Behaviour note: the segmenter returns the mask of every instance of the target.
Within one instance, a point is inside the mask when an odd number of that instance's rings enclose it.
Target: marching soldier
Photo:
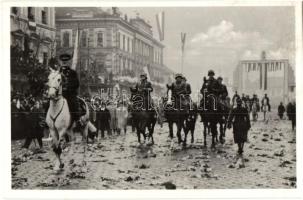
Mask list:
[[[232,109],[228,118],[227,123],[227,127],[229,130],[232,126],[233,128],[234,142],[238,144],[238,154],[241,156],[243,153],[244,143],[247,142],[247,137],[248,131],[251,127],[248,110],[244,107],[242,105],[242,101],[239,97],[237,100],[237,107]]]
[[[148,74],[144,73],[140,75],[140,82],[136,84],[135,88],[139,93],[143,95],[145,108],[149,108],[149,107],[151,104],[151,98],[150,93],[153,92],[152,84],[147,79],[147,75]]]

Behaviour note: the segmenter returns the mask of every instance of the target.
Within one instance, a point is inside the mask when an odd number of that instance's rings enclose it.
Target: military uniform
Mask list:
[[[237,107],[232,109],[229,115],[227,122],[228,126],[226,127],[231,128],[231,123],[233,128],[234,142],[238,144],[239,147],[238,152],[240,154],[244,153],[243,152],[243,148],[244,142],[247,142],[247,137],[248,131],[251,127],[248,110],[245,107],[241,106],[242,102],[239,98],[237,101]]]
[[[79,81],[78,76],[76,71],[72,69],[67,65],[63,65],[60,70],[62,74],[62,82],[63,80],[62,87],[62,94],[63,96],[67,101],[70,111],[72,119],[72,121],[78,121],[81,116],[85,114],[85,109],[83,108],[80,109],[80,104],[79,100],[77,96],[78,95]],[[67,55],[68,54],[64,54],[59,57],[63,61],[67,61],[71,59],[71,56]]]
[[[153,90],[151,82],[150,83],[147,79],[147,75],[146,74],[142,74],[141,76],[145,76],[145,78],[146,79],[142,80],[136,84],[135,88],[137,92],[143,96],[144,100],[144,104],[145,108],[149,109],[147,108],[149,108],[151,104],[152,106],[152,100],[150,94],[150,93],[154,91]]]

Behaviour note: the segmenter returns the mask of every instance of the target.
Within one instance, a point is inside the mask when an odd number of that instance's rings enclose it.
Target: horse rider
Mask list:
[[[172,95],[175,99],[176,105],[181,107],[178,108],[180,108],[185,105],[186,108],[189,104],[189,102],[186,99],[189,95],[191,91],[189,91],[190,87],[184,80],[184,78],[182,74],[181,73],[177,73],[175,76],[175,82],[172,83],[170,87],[169,85],[168,88],[171,88],[172,94]],[[181,101],[181,97],[183,100],[185,99],[186,101]],[[180,103],[177,103],[178,102]]]
[[[143,95],[145,108],[147,108],[148,109],[152,103],[151,95],[150,95],[153,90],[152,84],[147,79],[147,75],[146,73],[142,73],[140,76],[140,82],[138,82],[135,86],[136,91],[142,95]]]
[[[79,82],[78,75],[76,71],[70,68],[69,60],[70,61],[72,57],[72,56],[68,54],[63,54],[59,57],[61,61],[61,66],[60,70],[63,76],[62,85],[62,94],[63,96],[67,101],[71,115],[72,123],[70,124],[73,124],[73,122],[76,122],[76,128],[82,127],[81,126],[80,117],[86,113],[85,108],[81,108],[79,100],[77,96],[78,94]]]
[[[188,82],[187,84],[187,80],[185,76],[183,74],[183,81],[185,85],[186,91],[185,98],[187,102],[187,103],[191,103],[190,102],[191,97],[190,96],[192,92],[191,90],[191,86]]]
[[[262,100],[261,101],[262,107],[261,105],[262,109],[266,104],[268,107],[268,111],[271,111],[271,108],[269,99],[266,93],[265,94]]]
[[[221,100],[225,101],[227,96],[228,96],[228,93],[226,85],[222,83],[223,79],[220,75],[217,79],[219,88],[219,96]]]
[[[205,90],[207,94],[212,94],[216,96],[218,99],[218,97],[220,93],[220,87],[217,79],[214,78],[215,74],[213,70],[209,70],[208,73],[209,78],[208,79],[204,79],[204,82],[200,91],[200,92],[204,97]]]

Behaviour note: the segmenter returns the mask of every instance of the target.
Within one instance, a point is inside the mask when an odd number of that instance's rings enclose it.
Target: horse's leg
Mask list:
[[[136,129],[138,141],[138,143],[141,143],[140,132],[139,126],[137,125]]]
[[[187,136],[189,132],[189,130],[187,124],[185,127],[183,124],[184,134],[185,134],[183,142],[183,146],[186,146],[187,140]],[[184,123],[189,123],[187,121]]]
[[[192,127],[191,132],[191,143],[194,143],[194,129]]]
[[[177,131],[178,143],[180,144],[182,141],[181,135],[181,131],[183,126],[184,125],[180,124],[184,122],[182,120],[178,120],[177,127]]]
[[[169,136],[172,140],[173,138],[173,124],[170,120],[168,123],[169,129]]]
[[[216,141],[215,140],[217,136],[217,126],[215,122],[211,122],[210,124],[210,128],[212,135],[212,143],[211,147],[214,148],[215,148],[215,145]]]
[[[204,127],[203,135],[204,137],[204,145],[206,148],[207,144],[206,137],[208,133],[207,132],[208,127],[207,126],[207,122],[205,122],[203,123]]]

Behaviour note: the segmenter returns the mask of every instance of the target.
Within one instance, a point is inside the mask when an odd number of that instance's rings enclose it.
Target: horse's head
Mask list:
[[[60,70],[55,70],[51,69],[51,71],[48,77],[48,80],[47,84],[48,88],[47,93],[49,98],[53,99],[57,99],[58,97],[62,95],[62,77],[60,72],[58,71]]]
[[[166,87],[167,85],[167,103],[170,104],[171,104],[173,99],[172,94],[172,85],[168,85],[167,83]]]

